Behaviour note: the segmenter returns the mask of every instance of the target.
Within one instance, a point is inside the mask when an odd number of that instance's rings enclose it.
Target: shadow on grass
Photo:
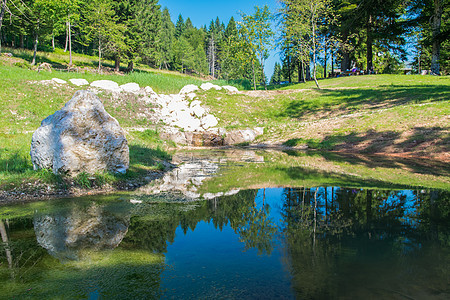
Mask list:
[[[417,126],[405,141],[397,142],[401,134],[393,131],[378,132],[371,130],[360,134],[356,133],[332,135],[326,136],[322,140],[306,139],[291,139],[284,143],[288,146],[294,146],[302,144],[307,144],[309,148],[319,150],[342,150],[354,153],[369,154],[383,153],[389,148],[388,152],[393,153],[412,152],[419,156],[430,152],[433,154],[440,154],[449,153],[450,145],[449,127],[436,127],[426,128]],[[370,168],[374,168],[378,166],[389,168],[408,168],[417,173],[424,174],[429,174],[439,176],[450,176],[450,172],[446,164],[434,160],[426,159],[414,159],[406,158],[402,159],[382,157],[371,158],[367,157],[360,159],[353,154],[348,155],[344,154],[334,154],[330,157],[344,157],[339,161],[343,161],[351,158],[348,162],[356,164],[363,164]]]
[[[417,104],[425,102],[429,102],[444,101],[450,99],[450,91],[446,85],[414,85],[408,86],[396,85],[394,86],[381,86],[377,88],[368,88],[346,89],[339,90],[325,89],[317,90],[319,94],[319,98],[314,98],[310,100],[294,100],[288,103],[280,114],[281,117],[288,117],[301,119],[305,115],[313,111],[316,113],[319,111],[327,112],[337,108],[344,110],[353,110],[363,106],[369,105],[373,109],[385,108],[408,104]]]
[[[171,156],[165,151],[159,147],[155,149],[145,147],[138,145],[129,145],[130,157],[130,166],[135,165],[142,165],[148,167],[156,166],[154,165],[162,160],[170,160]]]
[[[13,153],[12,155],[7,155],[10,157],[1,157],[3,156],[7,156],[3,154],[9,152],[4,148],[0,148],[0,172],[12,173],[16,173],[17,174],[22,173],[28,170],[32,170],[33,168],[30,159],[26,156],[18,152]]]

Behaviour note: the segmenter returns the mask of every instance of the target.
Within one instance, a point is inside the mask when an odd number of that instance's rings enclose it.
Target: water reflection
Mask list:
[[[129,203],[134,196],[77,199],[45,203],[45,208],[37,209],[30,215],[1,221],[2,244],[0,266],[1,294],[9,297],[24,296],[41,296],[50,291],[56,297],[64,295],[58,288],[62,284],[71,296],[101,295],[105,297],[126,292],[137,297],[216,298],[343,298],[447,298],[450,294],[448,280],[450,273],[450,193],[442,190],[397,190],[326,187],[297,188],[287,187],[243,190],[235,194],[206,201],[186,202],[166,202],[152,196],[142,197],[140,203]]]

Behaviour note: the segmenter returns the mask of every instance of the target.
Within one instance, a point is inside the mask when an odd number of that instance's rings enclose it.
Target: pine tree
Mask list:
[[[163,67],[169,69],[173,59],[173,49],[174,39],[175,27],[171,20],[169,10],[166,8],[164,8],[162,14],[161,25],[161,29],[158,34],[159,46],[157,53],[158,55],[158,64],[160,69]]]

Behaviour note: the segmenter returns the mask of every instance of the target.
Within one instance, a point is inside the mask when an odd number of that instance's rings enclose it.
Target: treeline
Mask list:
[[[179,16],[175,25],[171,20],[168,8],[162,9],[157,0],[2,0],[2,15],[1,41],[3,45],[19,48],[34,49],[35,53],[31,63],[36,64],[36,50],[54,51],[56,47],[63,48],[70,53],[69,67],[72,66],[71,51],[98,56],[99,60],[98,68],[102,68],[102,58],[115,60],[115,70],[119,72],[120,62],[128,64],[127,71],[132,71],[136,62],[143,63],[156,68],[174,70],[184,73],[210,75],[215,78],[254,81],[254,86],[264,78],[260,60],[257,56],[252,43],[254,36],[249,34],[249,29],[239,26],[232,17],[226,25],[217,18],[201,28],[194,27],[190,19]]]
[[[252,15],[241,14],[242,21],[236,22],[232,17],[226,24],[217,18],[199,29],[194,26],[189,18],[185,19],[180,15],[174,25],[167,8],[162,9],[156,0],[1,0],[0,22],[1,44],[13,47],[50,51],[60,46],[70,53],[75,52],[99,56],[99,70],[102,65],[102,58],[115,60],[115,70],[119,70],[121,62],[127,65],[127,71],[132,71],[135,63],[139,62],[156,68],[174,70],[184,73],[208,75],[214,78],[229,80],[249,80],[255,89],[257,84],[266,84],[264,65],[271,49],[277,47],[281,53],[282,63],[275,66],[272,83],[300,81],[330,76],[353,69],[366,72],[395,73],[400,72],[408,52],[414,56],[413,71],[430,70],[434,74],[450,74],[450,59],[449,24],[450,0],[281,0],[281,10],[272,15],[267,6],[256,7]],[[271,30],[277,25],[276,33]]]
[[[282,57],[282,63],[275,66],[272,82],[309,80],[316,76],[325,77],[353,69],[366,73],[399,73],[404,66],[408,54],[414,57],[412,72],[419,72],[430,69],[432,74],[450,74],[450,44],[449,40],[450,32],[449,20],[450,10],[449,0],[281,0],[280,23],[280,46]],[[341,70],[335,70],[337,65]]]

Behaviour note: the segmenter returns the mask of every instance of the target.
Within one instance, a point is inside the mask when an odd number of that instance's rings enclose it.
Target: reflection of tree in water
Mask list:
[[[450,275],[448,268],[442,268],[442,264],[448,266],[450,261],[448,256],[436,261],[436,244],[449,243],[449,233],[450,199],[448,191],[394,191],[327,188],[301,188],[299,189],[285,189],[283,213],[286,254],[285,261],[293,276],[293,285],[299,298],[333,298],[338,296],[363,297],[368,294],[381,297],[395,293],[402,295],[416,292],[410,289],[417,283],[430,288],[430,293],[448,289],[442,279]],[[398,278],[403,278],[400,284]]]
[[[173,243],[176,229],[180,226],[186,235],[189,229],[194,230],[197,224],[202,221],[207,222],[212,222],[215,228],[222,230],[224,226],[228,225],[235,230],[236,233],[240,234],[247,247],[252,247],[257,248],[259,253],[271,253],[273,246],[271,245],[272,237],[276,230],[268,217],[270,208],[266,206],[261,209],[256,208],[255,201],[257,190],[241,191],[237,194],[207,201],[196,202],[191,209],[185,210],[186,204],[162,203],[155,203],[146,208],[153,211],[157,210],[161,212],[160,216],[149,218],[144,215],[131,218],[128,235],[123,240],[122,245],[128,247],[136,247],[162,253],[167,252],[167,243]]]
[[[258,250],[258,255],[265,254],[270,255],[274,247],[274,240],[278,229],[273,222],[273,220],[269,217],[270,211],[270,206],[265,203],[265,190],[264,188],[263,202],[261,208],[256,208],[256,201],[253,205],[242,217],[244,224],[234,229],[240,236],[240,240],[244,243],[246,249],[254,248]]]

